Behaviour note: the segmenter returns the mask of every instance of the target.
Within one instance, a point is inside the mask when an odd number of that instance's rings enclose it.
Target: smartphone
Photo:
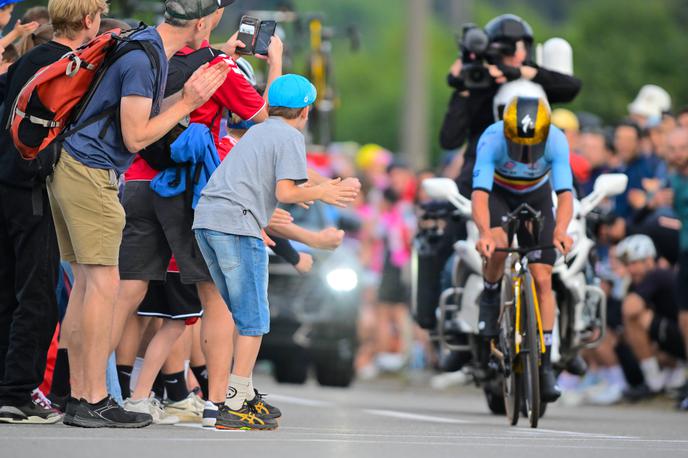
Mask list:
[[[254,53],[266,56],[268,55],[268,48],[270,44],[271,38],[275,33],[276,28],[277,24],[276,21],[270,20],[265,20],[260,23],[256,40]]]
[[[245,44],[245,48],[237,48],[237,53],[246,55],[250,55],[254,54],[254,49],[255,39],[260,22],[257,18],[247,16],[243,16],[239,28],[238,40]]]

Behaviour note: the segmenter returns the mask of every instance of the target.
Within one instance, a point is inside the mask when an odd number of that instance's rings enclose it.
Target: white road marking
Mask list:
[[[282,402],[288,404],[312,407],[333,407],[335,404],[331,402],[290,396],[277,394],[270,394],[268,399]]]
[[[509,431],[518,435],[527,435],[540,436],[550,434],[580,437],[600,439],[617,439],[621,440],[626,439],[639,439],[639,437],[635,436],[612,435],[593,433],[578,432],[568,431],[554,430],[538,428],[539,429],[513,429]]]
[[[367,409],[364,412],[374,415],[403,419],[413,420],[438,423],[461,424],[472,423],[468,421],[448,418],[422,415],[411,413],[387,410]]]

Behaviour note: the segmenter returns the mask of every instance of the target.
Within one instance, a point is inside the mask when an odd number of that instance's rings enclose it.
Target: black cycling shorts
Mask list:
[[[489,198],[490,224],[492,228],[503,227],[502,218],[518,208],[524,202],[529,204],[534,210],[542,213],[543,217],[542,230],[537,245],[544,246],[549,246],[553,244],[553,235],[555,227],[555,217],[551,186],[549,182],[534,191],[524,194],[515,194],[495,185]],[[529,253],[528,258],[529,262],[535,264],[545,264],[553,266],[557,256],[554,248],[544,250],[540,250]],[[536,245],[533,236],[525,227],[520,227],[517,233],[519,247],[531,247]]]
[[[189,318],[201,317],[203,313],[202,306],[195,286],[191,285],[183,284],[180,279],[180,274],[169,272],[166,281],[151,281],[146,295],[138,310],[138,316],[147,316],[158,317],[176,320],[185,320]]]

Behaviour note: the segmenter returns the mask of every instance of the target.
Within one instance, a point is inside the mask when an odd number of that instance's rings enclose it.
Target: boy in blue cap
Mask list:
[[[3,37],[0,32],[0,48],[4,49],[19,39],[24,37],[36,31],[40,24],[37,22],[29,22],[25,24],[18,20],[13,30]],[[0,31],[6,27],[9,23],[11,19],[15,4],[24,0],[0,0]]]
[[[269,120],[250,128],[209,180],[196,208],[193,228],[201,251],[214,281],[231,312],[239,335],[236,342],[234,364],[230,379],[230,387],[226,403],[220,406],[216,425],[217,429],[276,429],[277,421],[257,412],[245,401],[252,388],[251,376],[264,334],[269,332],[270,318],[267,293],[268,279],[268,254],[261,236],[278,204],[301,204],[317,200],[342,207],[353,201],[358,192],[356,188],[340,183],[341,179],[332,180],[308,187],[300,186],[308,182],[305,139],[302,133],[308,121],[310,105],[315,102],[317,95],[315,87],[305,78],[297,75],[284,75],[273,82],[268,92]]]

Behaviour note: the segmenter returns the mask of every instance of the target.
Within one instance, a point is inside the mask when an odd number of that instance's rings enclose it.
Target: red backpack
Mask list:
[[[112,64],[129,52],[136,50],[144,50],[156,72],[156,79],[161,77],[159,57],[151,42],[143,40],[137,40],[131,35],[143,29],[146,25],[142,24],[139,28],[121,34],[119,28],[100,35],[90,42],[75,51],[68,53],[58,61],[41,69],[34,77],[27,82],[14,102],[9,120],[14,144],[24,159],[31,160],[53,143],[60,143],[76,132],[99,121],[107,118],[118,119],[119,104],[104,110],[97,115],[82,121],[76,126],[71,125],[78,120],[91,100],[105,73]]]

